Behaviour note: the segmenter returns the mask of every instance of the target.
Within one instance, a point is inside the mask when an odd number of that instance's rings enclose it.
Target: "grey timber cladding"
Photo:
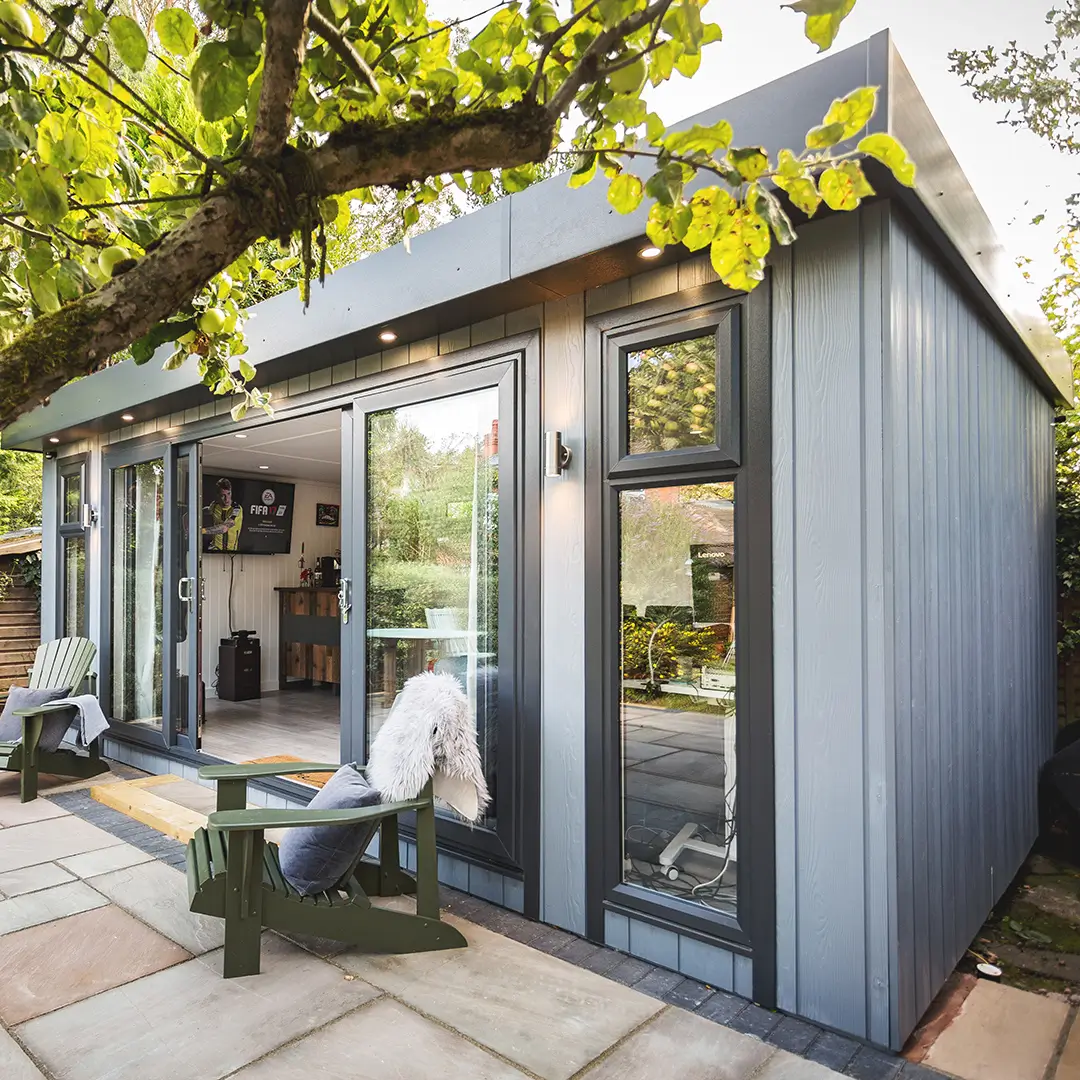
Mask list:
[[[1037,833],[1037,774],[1052,749],[1054,726],[1054,521],[1052,407],[943,267],[916,238],[897,207],[878,203],[853,216],[802,229],[799,243],[774,262],[774,588],[778,1006],[882,1045],[901,1046],[1022,862]]]
[[[881,492],[881,237],[886,207],[873,206],[855,215],[802,228],[798,244],[778,255],[773,268],[773,479],[774,727],[776,803],[777,1004],[782,1009],[879,1043],[889,1043],[887,956],[882,954],[887,939],[888,841],[884,707],[879,698],[882,641]]]
[[[899,955],[894,977],[893,1045],[910,1031],[1014,875],[1038,833],[1037,775],[1052,750],[1055,722],[1054,472],[1051,406],[900,217],[892,216],[887,236],[892,354],[884,384],[886,557],[890,559],[887,692],[895,733],[896,928]]]

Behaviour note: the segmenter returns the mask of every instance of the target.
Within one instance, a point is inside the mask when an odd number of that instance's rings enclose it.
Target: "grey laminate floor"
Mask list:
[[[287,755],[310,761],[337,762],[339,758],[340,697],[331,690],[314,688],[265,693],[260,699],[238,702],[227,701],[207,696],[202,744],[202,752],[230,761],[236,762],[272,756]]]

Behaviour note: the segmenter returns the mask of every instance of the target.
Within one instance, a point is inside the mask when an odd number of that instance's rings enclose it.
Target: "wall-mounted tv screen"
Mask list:
[[[290,553],[295,485],[264,478],[247,478],[204,471],[202,487],[202,524],[203,550],[208,553],[243,554],[286,554]]]

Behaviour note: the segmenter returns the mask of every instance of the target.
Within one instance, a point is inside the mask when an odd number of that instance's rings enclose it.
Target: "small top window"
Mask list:
[[[63,522],[67,524],[78,523],[81,519],[82,494],[81,469],[65,473],[62,477],[62,496]]]
[[[618,374],[609,384],[606,407],[609,438],[607,457],[609,475],[643,475],[657,469],[690,471],[702,468],[737,468],[739,463],[739,303],[726,301],[605,331],[602,344],[607,370]]]
[[[702,336],[626,351],[628,450],[632,455],[693,447],[706,447],[715,444],[716,406],[716,335]]]

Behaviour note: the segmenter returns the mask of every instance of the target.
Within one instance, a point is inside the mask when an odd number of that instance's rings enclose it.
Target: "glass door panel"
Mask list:
[[[451,673],[463,685],[476,719],[479,747],[492,802],[483,825],[491,830],[497,826],[497,688],[499,661],[499,390],[491,386],[471,392],[371,413],[367,415],[367,639],[366,701],[368,750],[405,680],[422,671]]]
[[[163,457],[117,467],[112,473],[111,510],[110,650],[111,712],[113,720],[159,733],[163,731],[163,642],[164,608],[163,597],[164,563],[165,465]]]
[[[179,447],[175,456],[172,488],[171,553],[173,568],[172,581],[166,585],[175,595],[172,658],[173,683],[171,699],[174,718],[174,739],[177,744],[192,750],[199,748],[202,720],[201,664],[201,548],[199,531],[191,523],[200,521],[198,509],[199,445]]]

